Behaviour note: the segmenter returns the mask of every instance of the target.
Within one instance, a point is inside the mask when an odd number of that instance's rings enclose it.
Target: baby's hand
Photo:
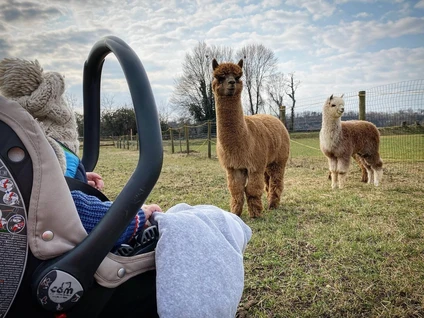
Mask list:
[[[86,173],[88,184],[91,186],[101,191],[104,187],[104,183],[101,176],[99,174],[92,172],[88,172]]]
[[[149,205],[144,205],[143,204],[142,209],[145,215],[146,220],[148,220],[154,212],[162,212],[162,209],[156,204],[151,204]]]

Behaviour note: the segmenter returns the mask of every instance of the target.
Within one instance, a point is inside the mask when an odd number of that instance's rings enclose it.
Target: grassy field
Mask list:
[[[322,155],[309,157],[293,154],[286,172],[284,192],[280,208],[272,211],[265,210],[262,218],[249,220],[246,207],[241,218],[252,228],[253,236],[245,252],[245,288],[238,312],[238,317],[424,317],[424,208],[423,165],[421,161],[419,172],[416,168],[408,169],[409,162],[387,163],[382,185],[377,188],[360,182],[360,174],[356,166],[352,166],[345,189],[332,191],[327,176],[327,165]],[[202,155],[170,154],[166,151],[161,175],[147,202],[156,202],[165,209],[183,201],[192,204],[211,204],[229,210],[229,196],[226,186],[224,172],[215,158],[207,159]],[[138,152],[118,149],[113,147],[101,147],[99,162],[95,171],[102,174],[107,186],[104,192],[113,199],[122,188],[133,170],[138,159]],[[317,145],[310,141],[303,139],[310,147],[311,153]],[[423,159],[422,148],[418,155]],[[296,146],[292,144],[293,153]]]
[[[383,135],[381,138],[380,150],[383,160],[396,161],[400,160],[403,161],[407,160],[416,161],[424,161],[424,134],[412,134],[408,135],[405,134],[401,135]],[[300,134],[299,133],[291,136],[292,143],[291,146],[291,156],[294,157],[322,157],[322,154],[319,148],[319,140],[318,133],[308,133]],[[208,146],[206,139],[193,139],[195,140],[190,140],[189,147],[190,152],[203,154],[203,156],[207,156]],[[187,153],[186,140],[174,140],[174,153]],[[164,140],[164,148],[165,152],[172,153],[171,144],[169,140]],[[216,140],[213,138],[211,148],[212,156],[216,156],[215,149]]]

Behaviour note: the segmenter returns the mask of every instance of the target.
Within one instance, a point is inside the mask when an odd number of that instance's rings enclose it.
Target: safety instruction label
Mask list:
[[[12,176],[2,160],[0,158],[0,254],[2,257],[0,259],[0,318],[4,317],[9,309],[14,299],[19,288],[26,264],[27,250],[27,220],[25,207],[23,204],[21,195]]]

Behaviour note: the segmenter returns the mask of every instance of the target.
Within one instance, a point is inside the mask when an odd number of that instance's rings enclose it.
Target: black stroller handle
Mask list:
[[[135,52],[122,40],[114,36],[107,36],[95,43],[84,65],[83,87],[84,101],[84,140],[82,161],[87,171],[94,171],[99,156],[100,138],[100,91],[101,73],[105,58],[111,51],[116,56],[122,68],[127,81],[135,111],[139,142],[139,160],[134,172],[104,217],[84,240],[72,250],[55,260],[39,274],[40,280],[51,270],[61,270],[75,277],[80,283],[84,289],[92,284],[96,270],[147,198],[159,177],[162,166],[163,158],[162,140],[159,120],[156,106],[150,84],[145,71]]]

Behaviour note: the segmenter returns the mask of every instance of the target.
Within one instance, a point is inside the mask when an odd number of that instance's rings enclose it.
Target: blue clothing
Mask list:
[[[110,200],[104,202],[95,196],[90,195],[74,189],[71,194],[83,226],[87,233],[90,233],[107,212],[112,204]],[[65,176],[79,180],[83,182],[87,183],[87,179],[85,169],[77,155],[70,150],[65,146],[59,142],[64,152],[66,160],[66,167]],[[140,209],[137,214],[115,244],[114,248],[118,247],[122,244],[126,244],[141,231],[146,221],[144,213],[142,209]]]
[[[89,234],[97,224],[103,217],[113,203],[110,201],[103,202],[95,196],[91,196],[77,190],[71,191],[71,193],[78,213],[84,228]],[[141,208],[135,217],[121,235],[121,236],[115,244],[114,247],[118,247],[122,244],[128,243],[132,238],[138,234],[143,227],[144,223],[146,222],[144,213]]]
[[[65,176],[68,177],[76,179],[81,181],[87,183],[86,171],[79,157],[63,144],[57,141],[60,146],[61,146],[65,156],[66,163],[66,167]]]

